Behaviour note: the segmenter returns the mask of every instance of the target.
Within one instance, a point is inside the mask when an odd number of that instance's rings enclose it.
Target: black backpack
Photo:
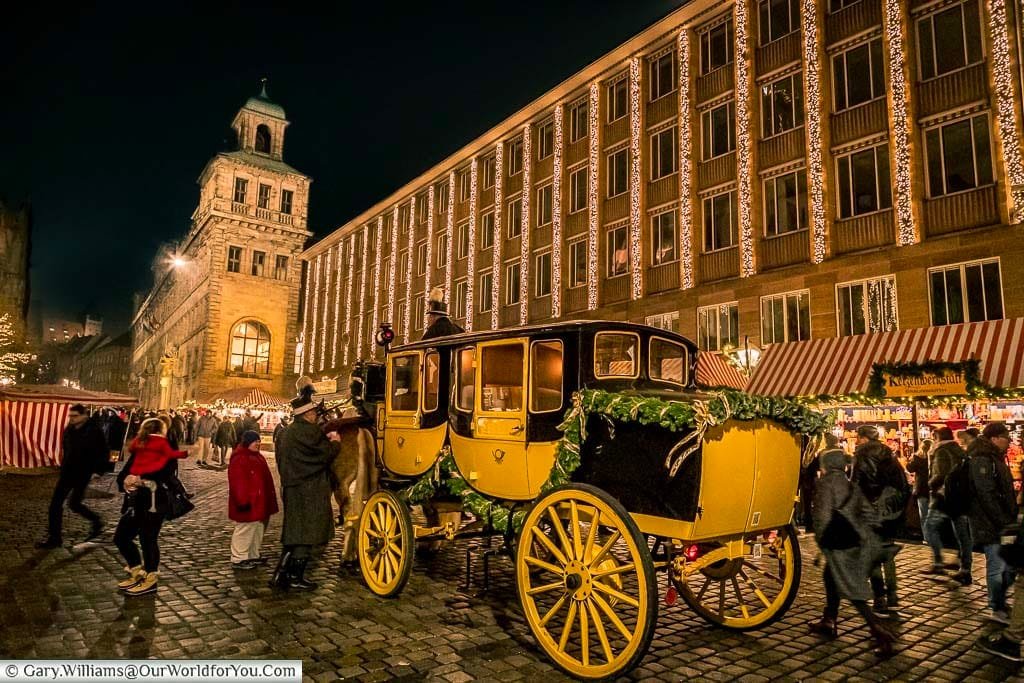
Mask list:
[[[969,457],[965,455],[960,462],[950,470],[946,477],[943,485],[944,495],[944,512],[953,517],[966,514],[970,500],[972,491],[969,461]]]
[[[901,464],[894,457],[885,460],[879,469],[879,480],[883,487],[882,491],[873,504],[879,522],[887,526],[893,523],[903,523],[906,513],[906,506],[911,494],[911,488],[905,472]]]

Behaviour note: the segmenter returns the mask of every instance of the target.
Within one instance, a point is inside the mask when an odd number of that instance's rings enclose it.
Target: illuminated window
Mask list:
[[[523,345],[518,343],[504,345],[486,346],[481,351],[481,410],[491,412],[517,412],[523,410]]]
[[[767,84],[761,87],[762,128],[764,139],[804,125],[803,83],[801,73],[797,72]]]
[[[636,334],[624,333],[599,332],[595,336],[594,371],[597,378],[620,377],[625,377],[629,378],[638,376],[638,366],[639,338]]]
[[[459,409],[466,411],[472,411],[474,407],[476,356],[475,347],[459,349],[457,356],[457,405]]]
[[[739,326],[738,301],[716,305],[701,307],[697,309],[698,346],[701,351],[720,351],[727,347],[737,347],[739,343]]]
[[[417,354],[393,357],[391,365],[391,409],[397,411],[416,411],[418,407],[420,376],[419,358]]]
[[[422,275],[426,272],[427,262],[426,255],[427,245],[425,241],[417,246],[416,269],[416,275]]]
[[[447,250],[448,238],[447,234],[441,234],[437,237],[436,244],[436,267],[440,268],[445,266],[447,262]]]
[[[626,226],[609,229],[607,233],[606,250],[608,262],[607,269],[607,277],[611,278],[627,273],[629,269],[628,231]]]
[[[645,317],[645,324],[649,326],[677,333],[679,332],[679,311],[673,311],[667,313],[651,315]]]
[[[675,211],[671,210],[657,215],[652,218],[652,243],[651,264],[655,266],[676,261],[678,259]]]
[[[269,374],[269,362],[271,338],[269,330],[261,323],[251,320],[246,320],[237,324],[232,331],[231,338],[230,371],[235,372],[241,372],[255,374]]]
[[[531,359],[530,363],[531,371],[530,410],[535,413],[555,411],[562,407],[563,353],[562,341],[544,341],[533,343],[531,347]]]
[[[434,410],[438,407],[438,402],[440,386],[440,378],[439,355],[436,351],[429,351],[424,358],[424,371],[423,375],[424,389],[424,404],[423,408],[425,412],[430,412]]]
[[[889,276],[844,283],[836,285],[838,326],[840,336],[856,335],[871,332],[885,332],[898,329],[895,276]]]
[[[809,294],[807,290],[761,297],[762,344],[803,341],[810,338]]]

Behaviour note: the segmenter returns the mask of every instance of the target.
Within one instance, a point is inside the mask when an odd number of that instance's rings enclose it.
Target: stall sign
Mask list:
[[[937,372],[924,372],[913,375],[896,375],[883,371],[882,376],[884,383],[884,393],[886,397],[904,397],[965,395],[967,391],[967,384],[964,370],[948,369]]]
[[[314,388],[317,394],[324,394],[335,393],[338,391],[337,386],[338,383],[336,378],[332,379],[329,379],[313,382]]]

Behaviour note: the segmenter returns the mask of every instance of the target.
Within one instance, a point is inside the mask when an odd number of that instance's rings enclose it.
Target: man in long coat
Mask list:
[[[317,585],[305,580],[304,575],[313,547],[326,544],[334,536],[334,522],[331,502],[332,488],[329,474],[332,464],[340,449],[336,433],[329,440],[317,423],[316,405],[307,397],[303,396],[292,401],[294,421],[285,428],[280,438],[280,449],[276,456],[281,482],[283,505],[282,554],[271,581],[272,586],[285,589],[312,590]]]

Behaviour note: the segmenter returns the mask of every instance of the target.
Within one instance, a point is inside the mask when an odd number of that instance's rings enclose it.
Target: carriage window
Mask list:
[[[638,357],[639,337],[633,334],[619,333],[598,333],[595,338],[595,376],[599,378],[612,377],[638,377]]]
[[[439,371],[439,355],[436,351],[432,351],[425,354],[424,365],[424,412],[434,411],[438,405],[439,383],[440,374]]]
[[[665,381],[685,385],[686,372],[687,350],[681,345],[661,338],[651,338],[650,345],[649,361],[650,365],[649,372],[651,379]]]
[[[391,408],[396,411],[416,411],[418,407],[419,375],[419,359],[417,355],[395,357],[392,364],[391,391]]]
[[[561,341],[546,341],[533,344],[531,351],[531,374],[532,382],[530,410],[536,413],[554,411],[562,407],[563,350]]]
[[[524,350],[521,344],[514,344],[483,347],[481,357],[481,410],[491,412],[517,412],[523,409],[523,358]]]
[[[475,377],[475,347],[461,349],[458,353],[458,408],[465,411],[472,411],[474,407]]]

